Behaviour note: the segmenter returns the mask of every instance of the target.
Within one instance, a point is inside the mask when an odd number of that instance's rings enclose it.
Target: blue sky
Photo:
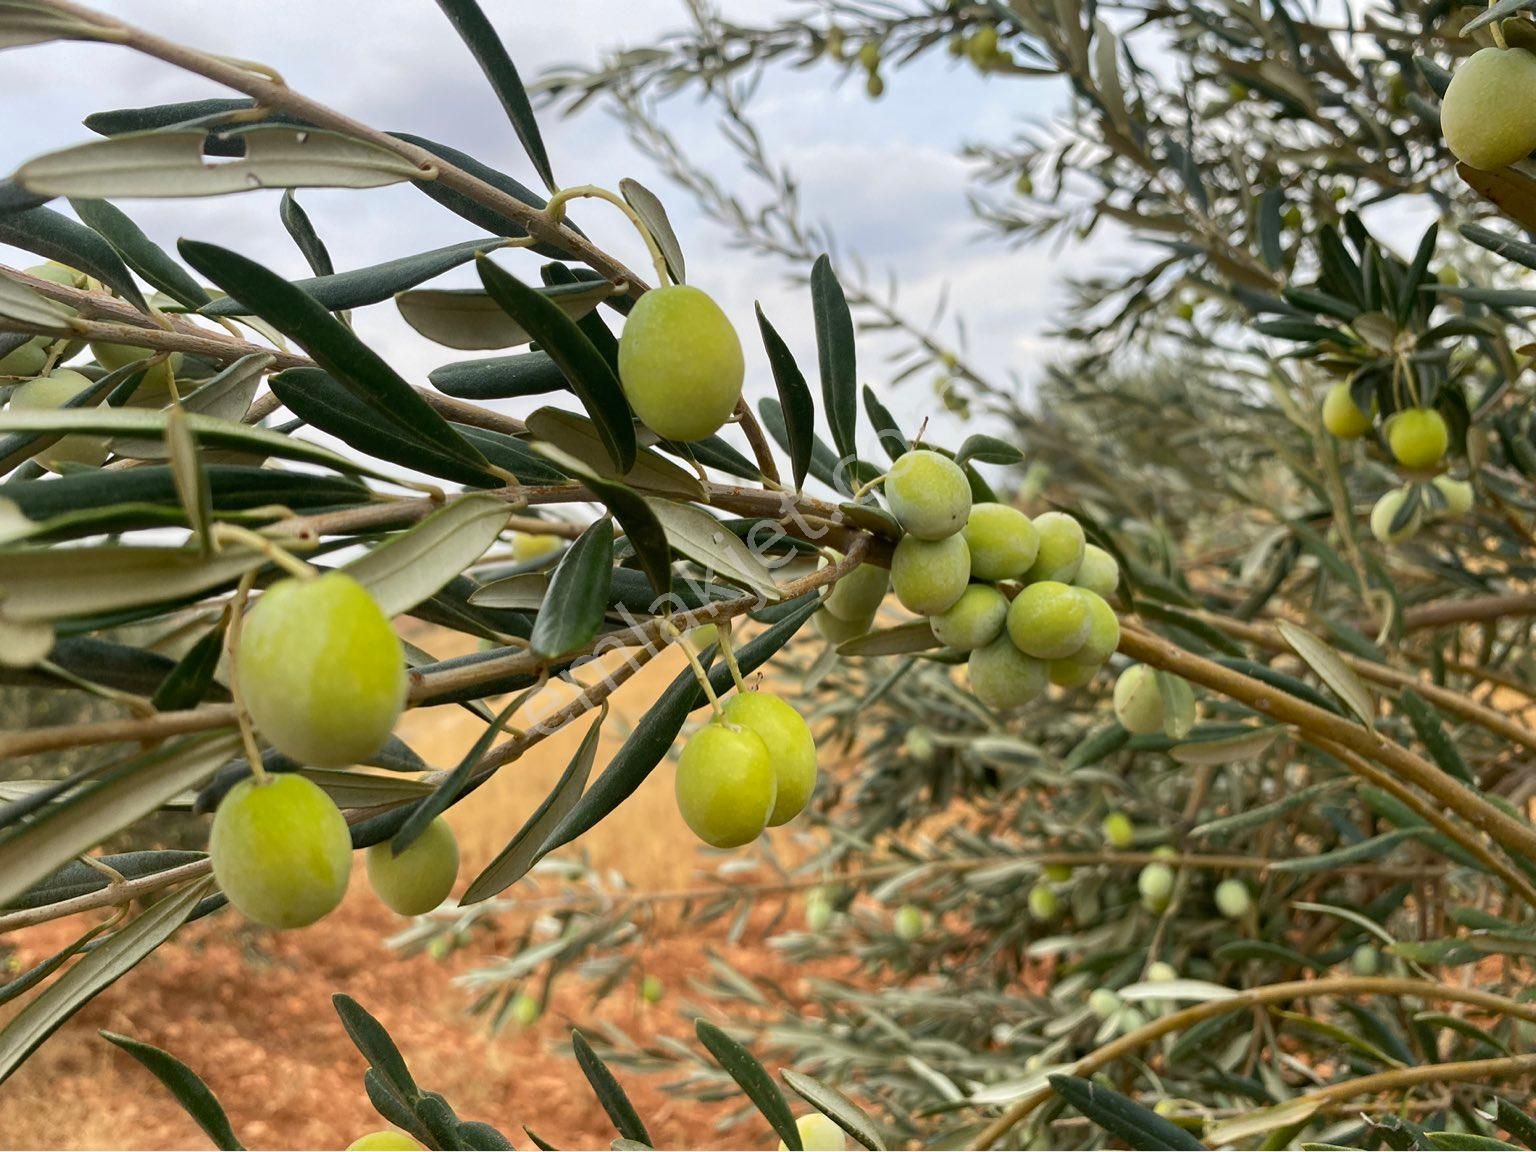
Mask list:
[[[805,205],[875,270],[893,269],[901,279],[903,306],[925,318],[947,282],[953,305],[967,317],[971,356],[989,375],[1031,378],[1051,352],[1041,333],[1050,326],[1054,279],[1065,258],[1081,270],[1085,252],[1013,251],[983,233],[965,203],[968,168],[956,155],[965,139],[1003,139],[1025,122],[1048,117],[1066,96],[1055,80],[984,79],[935,52],[918,65],[888,75],[885,99],[870,102],[859,72],[843,80],[833,67],[773,73],[752,106],[771,151],[799,175]],[[409,130],[450,143],[537,185],[498,106],[468,54],[431,0],[371,0],[361,21],[360,6],[285,0],[192,4],[182,0],[135,0],[97,6],[199,48],[261,61],[280,70],[292,86],[380,128]],[[564,182],[615,186],[624,175],[640,179],[665,200],[689,260],[690,280],[716,296],[737,324],[747,348],[750,395],[772,391],[752,320],[752,301],[758,298],[809,369],[814,363],[809,301],[804,291],[786,284],[781,267],[739,252],[635,151],[614,119],[594,103],[575,119],[545,111],[541,120],[557,176]],[[80,119],[98,109],[224,94],[216,86],[125,50],[100,45],[58,44],[7,52],[7,132],[0,136],[0,169],[9,170],[33,154],[90,138]],[[526,79],[570,61],[595,62],[604,51],[644,43],[686,20],[682,5],[671,0],[576,0],[559,4],[486,4]],[[371,263],[468,237],[473,228],[405,187],[363,192],[310,190],[300,194],[340,269]],[[182,235],[222,242],[296,277],[308,272],[278,223],[275,192],[210,199],[122,203],[152,237],[169,247]],[[358,328],[414,380],[459,354],[427,344],[409,331],[387,303],[359,313]],[[727,186],[741,185],[708,107],[686,92],[663,105],[662,120],[687,147],[721,169]],[[950,431],[924,374],[893,393],[885,389],[881,339],[861,343],[861,373],[906,420],[929,416]],[[582,204],[582,227],[636,268],[645,267],[643,252],[622,218],[600,205]],[[743,19],[764,20],[771,3],[733,0],[726,13]],[[516,254],[508,267],[532,275],[534,257]],[[27,264],[36,259],[0,249],[5,260]],[[461,272],[444,283],[472,283],[472,272]],[[1108,258],[1100,241],[1085,256]]]

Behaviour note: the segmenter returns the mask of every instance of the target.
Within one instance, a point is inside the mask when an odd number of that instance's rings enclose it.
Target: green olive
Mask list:
[[[989,644],[1001,634],[1009,613],[1009,602],[997,589],[989,585],[973,584],[966,588],[957,602],[944,612],[931,616],[929,622],[935,638],[948,647],[962,651],[971,651]]]
[[[1180,979],[1177,971],[1172,965],[1162,961],[1157,961],[1147,967],[1145,978],[1148,982],[1165,983]]]
[[[973,505],[963,529],[972,560],[972,574],[976,579],[990,581],[1017,579],[1027,572],[1035,560],[1039,546],[1038,533],[1032,521],[1019,509],[998,503],[984,502]]]
[[[1405,486],[1387,492],[1375,503],[1370,518],[1370,527],[1373,535],[1380,543],[1393,544],[1407,540],[1416,534],[1423,525],[1423,507],[1421,502],[1413,511],[1406,522],[1394,530],[1393,526],[1410,497],[1410,489]]]
[[[920,937],[926,929],[927,918],[921,909],[914,905],[908,904],[900,907],[894,916],[894,929],[898,937],[906,941],[913,941]]]
[[[835,582],[824,597],[822,606],[827,611],[845,621],[867,623],[875,614],[885,599],[889,586],[889,570],[872,564],[861,564]]]
[[[1088,605],[1089,625],[1088,634],[1081,648],[1069,658],[1075,662],[1099,666],[1109,659],[1118,648],[1121,632],[1118,617],[1105,599],[1099,594],[1079,588],[1079,593]]]
[[[905,453],[892,464],[883,482],[883,489],[891,510],[905,532],[921,540],[938,541],[954,535],[965,527],[972,505],[970,485],[961,467],[944,455],[927,449],[916,449]]]
[[[1445,455],[1449,442],[1449,431],[1443,416],[1433,409],[1409,409],[1396,413],[1390,420],[1387,430],[1388,443],[1396,460],[1407,469],[1426,469],[1436,466]]]
[[[1369,977],[1377,975],[1380,969],[1380,952],[1373,946],[1369,944],[1362,944],[1353,951],[1351,958],[1351,968],[1355,974],[1364,977]]]
[[[10,395],[11,410],[36,410],[61,408],[68,402],[94,386],[92,381],[80,373],[67,369],[56,369],[47,376],[37,378],[20,385]],[[84,434],[76,434],[63,437],[37,453],[36,458],[39,463],[54,471],[60,471],[66,463],[98,468],[108,457],[108,442],[106,438]]]
[[[1060,911],[1060,901],[1056,894],[1048,885],[1036,884],[1030,889],[1027,900],[1028,909],[1032,919],[1041,923],[1047,923],[1056,919]]]
[[[53,341],[48,337],[38,335],[0,358],[0,376],[9,377],[33,377],[42,371],[47,362],[49,347]]]
[[[680,813],[691,830],[708,845],[724,849],[740,847],[757,838],[765,829],[776,804],[777,776],[768,750],[757,733],[726,723],[710,723],[696,733],[686,744],[680,757],[675,779],[675,792]]]
[[[1348,382],[1339,382],[1331,387],[1325,396],[1322,408],[1322,417],[1325,428],[1334,437],[1347,440],[1360,438],[1371,430],[1372,419],[1356,405]]]
[[[1470,511],[1474,501],[1474,492],[1472,484],[1468,481],[1454,478],[1446,475],[1435,476],[1431,483],[1439,491],[1446,501],[1445,515],[1457,517],[1465,515]]]
[[[1048,661],[1048,677],[1052,684],[1065,689],[1074,689],[1084,687],[1094,679],[1103,666],[1098,662],[1080,662],[1074,658]]]
[[[1135,841],[1135,831],[1133,823],[1128,816],[1121,812],[1111,812],[1104,817],[1101,828],[1104,839],[1114,849],[1123,851],[1132,847]]]
[[[179,374],[183,363],[182,353],[173,352],[160,362],[147,370],[131,399],[141,405],[168,403],[171,396],[173,378]],[[90,346],[92,353],[102,368],[110,372],[157,354],[156,350],[143,347],[93,342]]]
[[[1092,991],[1088,998],[1088,1006],[1091,1012],[1101,1020],[1106,1020],[1120,1012],[1123,1002],[1119,995],[1113,990],[1106,988],[1098,988]]]
[[[894,549],[891,571],[892,585],[900,603],[910,611],[920,615],[930,616],[946,611],[959,600],[967,588],[970,576],[970,556],[963,537],[958,533],[942,540],[928,541],[911,535],[903,536]]]
[[[847,1147],[846,1134],[837,1124],[821,1113],[812,1112],[799,1117],[795,1121],[802,1149],[806,1152],[844,1152]],[[779,1152],[787,1152],[787,1145],[781,1140],[779,1144]]]
[[[1063,884],[1069,882],[1074,874],[1071,865],[1055,863],[1045,865],[1042,874],[1047,881],[1056,884]]]
[[[1058,581],[1047,580],[1024,587],[1014,599],[1008,613],[1007,627],[1014,644],[1027,655],[1044,660],[1065,659],[1078,653],[1089,638],[1092,622],[1089,594]]]
[[[866,78],[866,94],[872,99],[880,99],[885,91],[885,83],[882,77],[877,73],[871,71]]]
[[[781,697],[762,691],[738,692],[724,707],[724,720],[757,735],[766,749],[776,775],[776,799],[767,823],[770,828],[789,822],[804,809],[814,793],[818,775],[816,743],[810,727],[797,710]]]
[[[1045,691],[1048,677],[1047,664],[1026,654],[1016,647],[1005,632],[988,646],[973,651],[967,664],[972,693],[987,707],[1001,711],[1021,707],[1038,697]]]
[[[240,637],[237,671],[244,703],[259,732],[281,753],[313,767],[339,768],[365,761],[383,746],[403,708],[408,683],[403,650],[389,620],[363,586],[344,572],[334,571],[310,580],[281,580],[266,591],[246,617]]]
[[[1075,579],[1086,551],[1086,539],[1081,525],[1070,514],[1052,511],[1036,516],[1033,522],[1038,534],[1039,543],[1036,558],[1024,578],[1030,581],[1048,580],[1069,583]]]
[[[543,1008],[538,998],[526,993],[518,993],[513,1002],[512,1009],[512,1015],[516,1023],[521,1027],[530,1027],[538,1021],[542,1014]]]
[[[370,847],[366,855],[370,883],[381,900],[396,913],[405,916],[418,916],[435,909],[448,898],[458,873],[459,851],[456,836],[446,820],[438,816],[399,856],[393,853],[390,841],[386,840]]]
[[[347,1152],[415,1152],[426,1148],[407,1134],[391,1129],[373,1132],[360,1137],[348,1146]]]
[[[1460,160],[1471,167],[1487,171],[1501,168],[1526,158],[1536,147],[1536,107],[1530,97],[1536,89],[1536,56],[1522,48],[1487,47],[1473,54],[1456,69],[1440,105],[1440,122],[1448,148]]]
[[[1146,735],[1163,732],[1164,723],[1164,704],[1156,670],[1143,664],[1134,664],[1124,670],[1117,679],[1114,694],[1114,712],[1119,723],[1128,731],[1135,734]]]
[[[527,563],[544,557],[559,551],[565,543],[564,539],[558,535],[522,532],[514,532],[512,538],[512,552],[514,560],[520,563]]]
[[[1097,545],[1086,544],[1080,566],[1072,581],[1075,586],[1094,593],[1103,598],[1109,598],[1119,586],[1120,572],[1118,563],[1110,553]]]
[[[1152,863],[1145,866],[1138,875],[1138,889],[1143,906],[1150,912],[1160,913],[1166,910],[1171,900],[1175,879],[1174,872],[1169,865],[1162,863]]]
[[[647,974],[642,981],[640,993],[642,1000],[650,1004],[657,1004],[663,999],[665,988],[661,979],[653,974]]]
[[[729,419],[740,397],[745,368],[742,348],[736,332],[723,311],[707,294],[692,286],[680,285],[654,289],[644,294],[631,309],[619,342],[618,368],[624,391],[639,418],[659,435],[671,440],[692,441],[711,436]]]
[[[805,918],[807,929],[813,933],[819,933],[825,930],[831,922],[834,910],[831,898],[823,888],[816,888],[807,893],[805,904]]]
[[[347,822],[331,798],[313,782],[297,774],[286,773],[260,779],[248,778],[235,785],[219,804],[209,834],[209,853],[215,878],[231,904],[250,920],[280,930],[313,924],[334,909],[345,895],[352,862],[352,843]]]
[[[999,53],[999,36],[996,27],[988,23],[977,28],[971,35],[966,44],[967,53],[973,63],[979,68],[985,69],[991,65]]]
[[[1242,919],[1250,911],[1252,902],[1248,888],[1244,882],[1235,878],[1230,878],[1217,885],[1214,895],[1215,904],[1222,916],[1234,920]]]
[[[873,621],[872,617],[862,621],[846,621],[823,608],[815,613],[813,620],[818,632],[834,646],[867,634]]]
[[[860,46],[857,59],[866,70],[873,71],[878,68],[881,61],[881,49],[879,43],[872,41],[867,41]]]

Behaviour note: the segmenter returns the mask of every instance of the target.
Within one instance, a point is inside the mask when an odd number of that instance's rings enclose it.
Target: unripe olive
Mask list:
[[[1332,386],[1326,394],[1322,406],[1322,418],[1326,430],[1336,438],[1348,440],[1364,436],[1372,428],[1372,420],[1354,401],[1348,382],[1339,382]]]
[[[946,46],[948,54],[953,57],[965,56],[967,49],[966,37],[960,33],[955,33],[949,37]]]
[[[1191,302],[1185,301],[1178,304],[1175,310],[1177,316],[1181,319],[1187,322],[1194,319],[1196,312],[1195,305]]]
[[[680,812],[690,829],[704,842],[718,848],[736,848],[755,840],[765,829],[776,802],[777,778],[768,750],[757,733],[735,725],[711,722],[687,741],[680,758],[675,779],[675,793]]]
[[[992,63],[999,51],[999,36],[996,28],[990,24],[980,26],[971,34],[966,46],[968,56],[977,67],[984,68]]]
[[[1033,523],[1020,509],[994,502],[982,502],[972,507],[964,525],[964,536],[971,553],[972,574],[976,579],[990,581],[1017,579],[1027,572],[1035,560],[1039,546],[1038,533]]]
[[[1146,1025],[1147,1019],[1140,1009],[1133,1006],[1126,1006],[1120,1013],[1116,1022],[1116,1031],[1120,1034],[1132,1032]]]
[[[367,853],[367,865],[370,882],[380,900],[397,913],[404,916],[421,915],[438,907],[449,896],[458,873],[459,851],[456,836],[446,820],[439,816],[400,854],[394,855],[389,840],[370,846]]]
[[[944,540],[928,541],[911,535],[903,536],[894,549],[891,570],[892,586],[901,604],[916,614],[930,616],[946,611],[958,601],[965,591],[970,578],[970,556],[963,537],[957,533]]]
[[[1170,982],[1178,979],[1179,975],[1176,969],[1166,962],[1158,961],[1148,966],[1145,976],[1146,981],[1159,983]]]
[[[1434,477],[1432,485],[1442,494],[1446,501],[1445,514],[1458,517],[1467,514],[1471,509],[1474,499],[1474,491],[1471,482],[1444,475]]]
[[[929,622],[934,635],[943,645],[962,651],[971,651],[989,644],[1002,633],[1009,611],[1008,601],[997,589],[989,585],[973,584],[966,588],[957,602],[944,612],[931,616]]]
[[[1143,906],[1150,912],[1160,913],[1166,909],[1170,903],[1175,880],[1173,869],[1169,865],[1162,863],[1152,863],[1145,866],[1138,875],[1138,889]]]
[[[512,537],[512,551],[514,559],[520,563],[527,563],[544,557],[561,549],[565,542],[562,537],[550,534],[515,532]]]
[[[522,1027],[529,1027],[536,1023],[542,1014],[542,1006],[539,1000],[535,997],[526,993],[519,993],[514,1000],[512,1010],[512,1015],[516,1023]]]
[[[885,89],[885,83],[882,77],[876,72],[870,72],[866,78],[866,93],[870,99],[878,99],[883,96]]]
[[[903,741],[903,750],[916,762],[925,766],[932,763],[936,753],[936,747],[931,733],[925,728],[918,726],[908,730]]]
[[[1046,864],[1043,870],[1043,877],[1051,883],[1062,884],[1071,880],[1073,873],[1072,866],[1065,864]]]
[[[796,1118],[796,1129],[804,1152],[845,1152],[847,1145],[846,1134],[837,1124],[821,1113],[813,1112]],[[787,1152],[787,1145],[781,1140],[779,1144],[780,1152]]]
[[[691,646],[697,651],[701,652],[717,642],[719,634],[718,626],[714,624],[706,624],[688,630],[685,635]]]
[[[1008,632],[1015,645],[1026,654],[1045,661],[1071,657],[1081,650],[1093,625],[1088,594],[1067,584],[1052,580],[1046,580],[1023,588],[1009,607],[1007,622]]]
[[[416,1152],[426,1147],[407,1134],[394,1130],[382,1130],[362,1136],[348,1146],[347,1152]]]
[[[260,779],[248,778],[237,783],[220,802],[210,829],[209,852],[214,876],[232,905],[249,919],[271,928],[288,929],[312,924],[334,909],[345,895],[352,862],[352,844],[347,822],[331,798],[311,781],[297,774],[281,774]]]
[[[846,621],[823,608],[814,614],[813,621],[819,633],[830,643],[835,646],[868,633],[872,622],[872,618],[861,621]]]
[[[1282,223],[1293,231],[1301,228],[1304,219],[1302,211],[1298,205],[1291,204],[1282,215]]]
[[[9,403],[12,410],[32,410],[57,409],[94,386],[91,380],[80,373],[67,369],[56,369],[47,376],[36,378],[21,385],[12,392]],[[108,441],[102,437],[78,434],[63,437],[37,454],[37,462],[56,472],[65,464],[76,464],[98,468],[108,457]]]
[[[916,449],[905,453],[892,464],[883,482],[883,489],[893,514],[905,532],[921,540],[936,541],[946,539],[965,528],[972,502],[970,486],[962,468],[946,456],[928,449]]]
[[[844,54],[845,44],[845,32],[839,27],[835,25],[828,28],[826,35],[825,49],[828,56],[835,60],[841,60]]]
[[[926,917],[921,909],[911,904],[900,906],[894,917],[894,929],[897,936],[906,941],[912,941],[921,936],[926,928]]]
[[[1023,706],[1041,695],[1047,686],[1048,672],[1046,663],[1020,652],[1006,633],[985,647],[973,651],[967,663],[971,690],[978,700],[989,708],[1002,711]]]
[[[1417,533],[1422,526],[1423,516],[1422,504],[1415,508],[1407,522],[1394,531],[1393,525],[1410,496],[1409,490],[1406,486],[1386,492],[1374,505],[1370,518],[1370,527],[1373,535],[1379,542],[1389,544],[1405,541]]]
[[[1524,49],[1489,47],[1476,52],[1458,67],[1440,104],[1441,125],[1448,148],[1458,159],[1476,169],[1495,170],[1524,159],[1536,146],[1536,109],[1529,98],[1536,89],[1536,57]]]
[[[1030,889],[1028,896],[1028,907],[1031,918],[1040,923],[1047,923],[1056,919],[1060,910],[1060,902],[1055,892],[1045,884],[1037,884]]]
[[[1015,181],[1014,189],[1017,194],[1022,197],[1028,197],[1032,195],[1034,190],[1033,180],[1030,174],[1026,171],[1021,173]]]
[[[838,580],[824,597],[822,608],[845,621],[868,621],[877,612],[887,593],[889,584],[889,571],[874,564],[861,564]]]
[[[383,746],[404,706],[407,680],[403,651],[388,619],[363,586],[345,572],[334,571],[310,580],[286,579],[268,589],[247,615],[240,637],[237,672],[245,706],[260,733],[280,752],[304,764],[325,768],[343,767],[367,760]]]
[[[1408,409],[1394,414],[1388,425],[1387,432],[1388,443],[1396,460],[1405,467],[1413,469],[1427,469],[1439,463],[1446,453],[1449,441],[1449,432],[1445,420],[1438,411],[1431,409]]]
[[[1066,689],[1074,689],[1084,687],[1095,678],[1102,666],[1100,662],[1080,662],[1075,657],[1048,662],[1048,676],[1051,684]]]
[[[1251,907],[1251,898],[1247,887],[1243,881],[1235,878],[1230,878],[1217,885],[1214,894],[1214,900],[1219,913],[1228,919],[1237,920],[1247,915]]]
[[[834,911],[832,899],[821,887],[812,890],[806,895],[805,910],[805,919],[808,930],[814,933],[821,933],[830,924]]]
[[[1136,664],[1125,669],[1118,677],[1114,692],[1114,712],[1119,723],[1130,732],[1144,735],[1162,732],[1164,724],[1164,704],[1156,670],[1146,665]]]
[[[1364,977],[1376,976],[1380,967],[1380,953],[1375,947],[1369,944],[1362,944],[1356,948],[1351,957],[1351,968],[1356,975]]]
[[[1123,1006],[1123,1002],[1118,994],[1109,988],[1097,988],[1091,992],[1088,998],[1088,1006],[1091,1012],[1101,1020],[1106,1020],[1118,1013]]]
[[[725,720],[758,736],[767,751],[776,776],[776,798],[767,822],[770,827],[783,825],[799,814],[810,800],[817,782],[817,752],[814,737],[808,724],[795,708],[781,697],[762,691],[738,692],[723,709]]]
[[[1075,662],[1100,666],[1117,650],[1120,639],[1120,626],[1118,617],[1105,599],[1096,593],[1078,587],[1078,592],[1088,606],[1089,624],[1088,634],[1080,649],[1069,658]]]
[[[180,373],[183,362],[182,353],[174,352],[147,370],[135,391],[132,399],[139,402],[156,404],[169,401],[173,377]],[[93,342],[90,346],[93,355],[102,368],[109,372],[117,370],[135,362],[149,358],[157,354],[155,349],[134,346]]]
[[[1124,851],[1133,846],[1135,839],[1135,828],[1129,817],[1121,812],[1111,812],[1104,817],[1101,826],[1102,834],[1107,844],[1117,850]]]
[[[46,365],[51,338],[40,336],[26,342],[0,358],[0,376],[11,377],[32,377],[41,372]]]
[[[1106,599],[1115,592],[1119,584],[1120,572],[1118,563],[1110,553],[1097,545],[1086,544],[1080,566],[1072,581],[1075,586],[1092,592]]]
[[[874,41],[866,41],[860,47],[858,54],[858,61],[866,70],[873,71],[878,68],[881,61],[881,54],[880,45]]]
[[[1024,578],[1030,581],[1052,580],[1069,583],[1075,579],[1085,554],[1086,540],[1082,527],[1070,514],[1053,511],[1041,514],[1033,519],[1039,540],[1037,556]]]
[[[693,286],[679,285],[654,289],[641,296],[629,313],[619,343],[618,367],[623,390],[640,419],[663,438],[690,442],[710,436],[726,422],[739,400],[744,376],[744,359],[740,341],[728,318],[711,297]]]
[[[641,986],[641,997],[646,1003],[655,1004],[660,1002],[664,995],[664,985],[660,978],[651,973],[643,978]]]

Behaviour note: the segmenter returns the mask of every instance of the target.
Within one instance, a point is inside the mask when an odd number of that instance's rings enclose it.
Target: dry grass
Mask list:
[[[254,931],[228,913],[194,925],[63,1027],[0,1091],[0,1148],[207,1148],[207,1139],[145,1072],[95,1035],[102,1027],[167,1047],[199,1071],[220,1095],[242,1137],[252,1148],[338,1148],[381,1124],[361,1087],[362,1062],[346,1039],[327,1002],[334,991],[352,994],[389,1026],[423,1085],[444,1093],[465,1116],[490,1120],[527,1147],[521,1124],[562,1147],[605,1147],[614,1136],[568,1055],[568,1028],[577,1022],[609,1019],[635,1035],[692,1033],[681,1006],[688,972],[701,970],[712,948],[736,965],[791,987],[807,973],[789,970],[750,931],[739,946],[727,946],[716,934],[673,935],[647,945],[647,964],[664,976],[670,992],[661,1006],[650,1006],[622,990],[595,1010],[574,980],[558,986],[548,1014],[532,1029],[489,1037],[465,1016],[466,994],[451,984],[452,974],[483,964],[510,943],[513,924],[442,961],[394,953],[383,942],[402,923],[374,900],[358,868],[347,900],[336,914],[311,929],[279,935]],[[672,801],[672,766],[665,762],[622,807],[576,846],[596,866],[613,869],[641,891],[686,886],[701,861]],[[563,772],[589,721],[547,739],[450,815],[465,854],[461,885],[501,849]],[[625,1077],[658,1140],[673,1146],[774,1146],[767,1129],[721,1133],[714,1127],[722,1109],[673,1100],[644,1077]],[[437,767],[451,766],[479,735],[483,724],[463,708],[445,707],[409,714],[400,735]],[[671,652],[653,661],[617,693],[602,738],[599,769],[684,663]],[[83,928],[79,922],[41,926],[14,939],[20,964],[35,962]],[[439,657],[465,650],[439,632],[411,636]]]

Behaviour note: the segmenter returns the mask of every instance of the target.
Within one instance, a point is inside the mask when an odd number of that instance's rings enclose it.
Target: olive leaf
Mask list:
[[[604,517],[594,522],[564,553],[549,580],[548,592],[534,624],[530,640],[531,650],[544,657],[558,657],[585,645],[595,637],[602,624],[608,603],[612,572],[613,526],[611,519]]]
[[[218,1148],[227,1152],[241,1152],[244,1147],[236,1136],[223,1109],[214,1093],[189,1067],[166,1051],[123,1035],[103,1030],[101,1036],[130,1055],[153,1074],[170,1092]]]
[[[1376,707],[1374,698],[1359,677],[1330,646],[1310,632],[1291,621],[1280,620],[1276,628],[1289,645],[1368,728],[1374,727]]]
[[[438,592],[478,559],[495,542],[511,513],[505,502],[488,495],[464,495],[426,517],[409,531],[399,534],[346,565],[343,569],[367,588],[386,616],[406,613]]]

